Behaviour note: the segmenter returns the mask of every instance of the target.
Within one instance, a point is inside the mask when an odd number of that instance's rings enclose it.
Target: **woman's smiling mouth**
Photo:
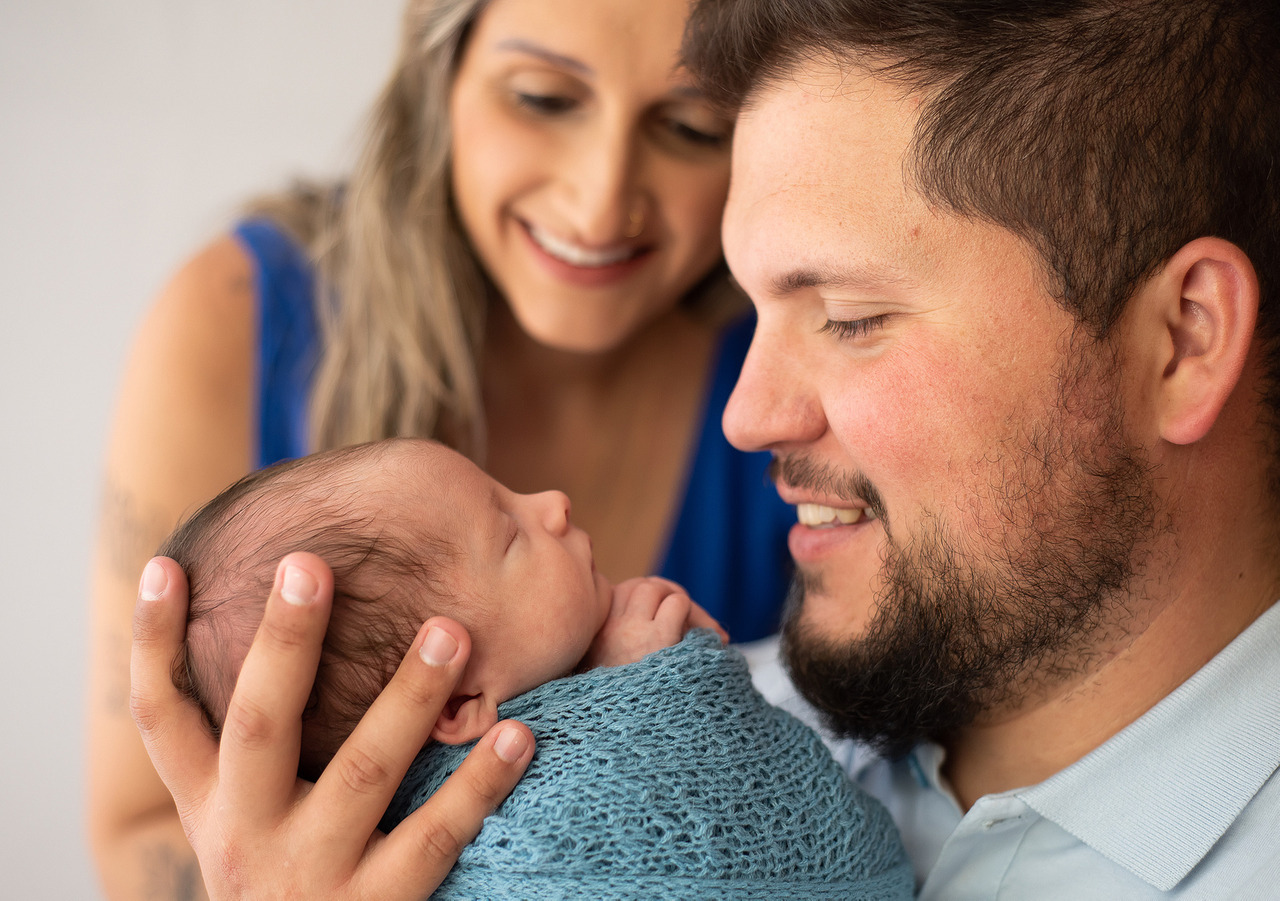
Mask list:
[[[523,223],[528,234],[535,244],[552,258],[569,265],[585,268],[602,268],[629,261],[644,252],[644,248],[632,244],[616,245],[602,249],[587,248],[575,243],[565,240],[531,223]]]

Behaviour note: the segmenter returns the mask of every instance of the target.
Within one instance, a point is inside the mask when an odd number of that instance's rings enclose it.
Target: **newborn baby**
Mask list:
[[[473,650],[463,678],[435,724],[433,739],[409,772],[383,824],[391,829],[457,768],[467,747],[502,717],[521,719],[532,728],[539,745],[526,776],[462,857],[435,897],[771,897],[910,898],[912,875],[893,826],[880,805],[851,785],[812,731],[756,694],[740,654],[723,646],[724,633],[677,585],[658,578],[634,578],[613,586],[594,566],[590,538],[570,521],[570,501],[560,492],[518,495],[493,480],[467,459],[433,441],[398,439],[336,450],[273,466],[237,482],[187,521],[159,551],[181,563],[191,580],[185,685],[218,729],[264,606],[279,558],[296,549],[320,554],[334,570],[334,607],[303,729],[300,772],[315,779],[390,678],[424,620],[437,614],[452,617],[469,629]]]

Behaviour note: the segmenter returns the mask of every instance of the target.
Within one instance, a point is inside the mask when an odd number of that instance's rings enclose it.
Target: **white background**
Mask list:
[[[258,192],[284,185],[291,175],[323,176],[344,170],[354,153],[359,123],[392,62],[401,0],[3,0],[0,4],[0,444],[0,805],[0,897],[16,899],[99,899],[85,838],[83,697],[88,647],[87,610],[88,562],[98,499],[100,461],[115,388],[132,333],[150,300],[182,258],[228,224],[238,203]]]

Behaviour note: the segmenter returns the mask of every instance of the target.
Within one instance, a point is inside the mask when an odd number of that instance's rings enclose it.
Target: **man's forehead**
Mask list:
[[[840,255],[847,258],[847,242],[865,231],[868,238],[908,233],[925,209],[924,201],[906,184],[906,162],[917,114],[917,105],[896,86],[862,72],[853,72],[815,63],[761,89],[740,119],[734,140],[732,180],[724,224],[725,247],[734,268],[812,254],[822,257],[827,242],[840,238]]]
[[[847,159],[857,147],[874,147],[900,154],[910,143],[918,117],[919,97],[907,93],[898,85],[864,68],[812,61],[760,86],[740,112],[733,150],[735,160],[778,156],[806,161]]]

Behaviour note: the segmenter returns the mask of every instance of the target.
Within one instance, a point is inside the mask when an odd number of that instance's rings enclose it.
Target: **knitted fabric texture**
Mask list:
[[[627,666],[600,669],[548,683],[501,706],[500,717],[523,720],[537,737],[537,752],[523,779],[466,850],[433,899],[573,898],[628,899],[695,898],[773,899],[786,898],[899,901],[912,898],[913,875],[895,828],[883,807],[849,781],[814,732],[790,715],[768,704],[753,688],[744,659],[709,631],[695,630],[680,643]],[[431,795],[462,760],[471,746],[432,745],[416,758],[382,825],[390,829]]]

